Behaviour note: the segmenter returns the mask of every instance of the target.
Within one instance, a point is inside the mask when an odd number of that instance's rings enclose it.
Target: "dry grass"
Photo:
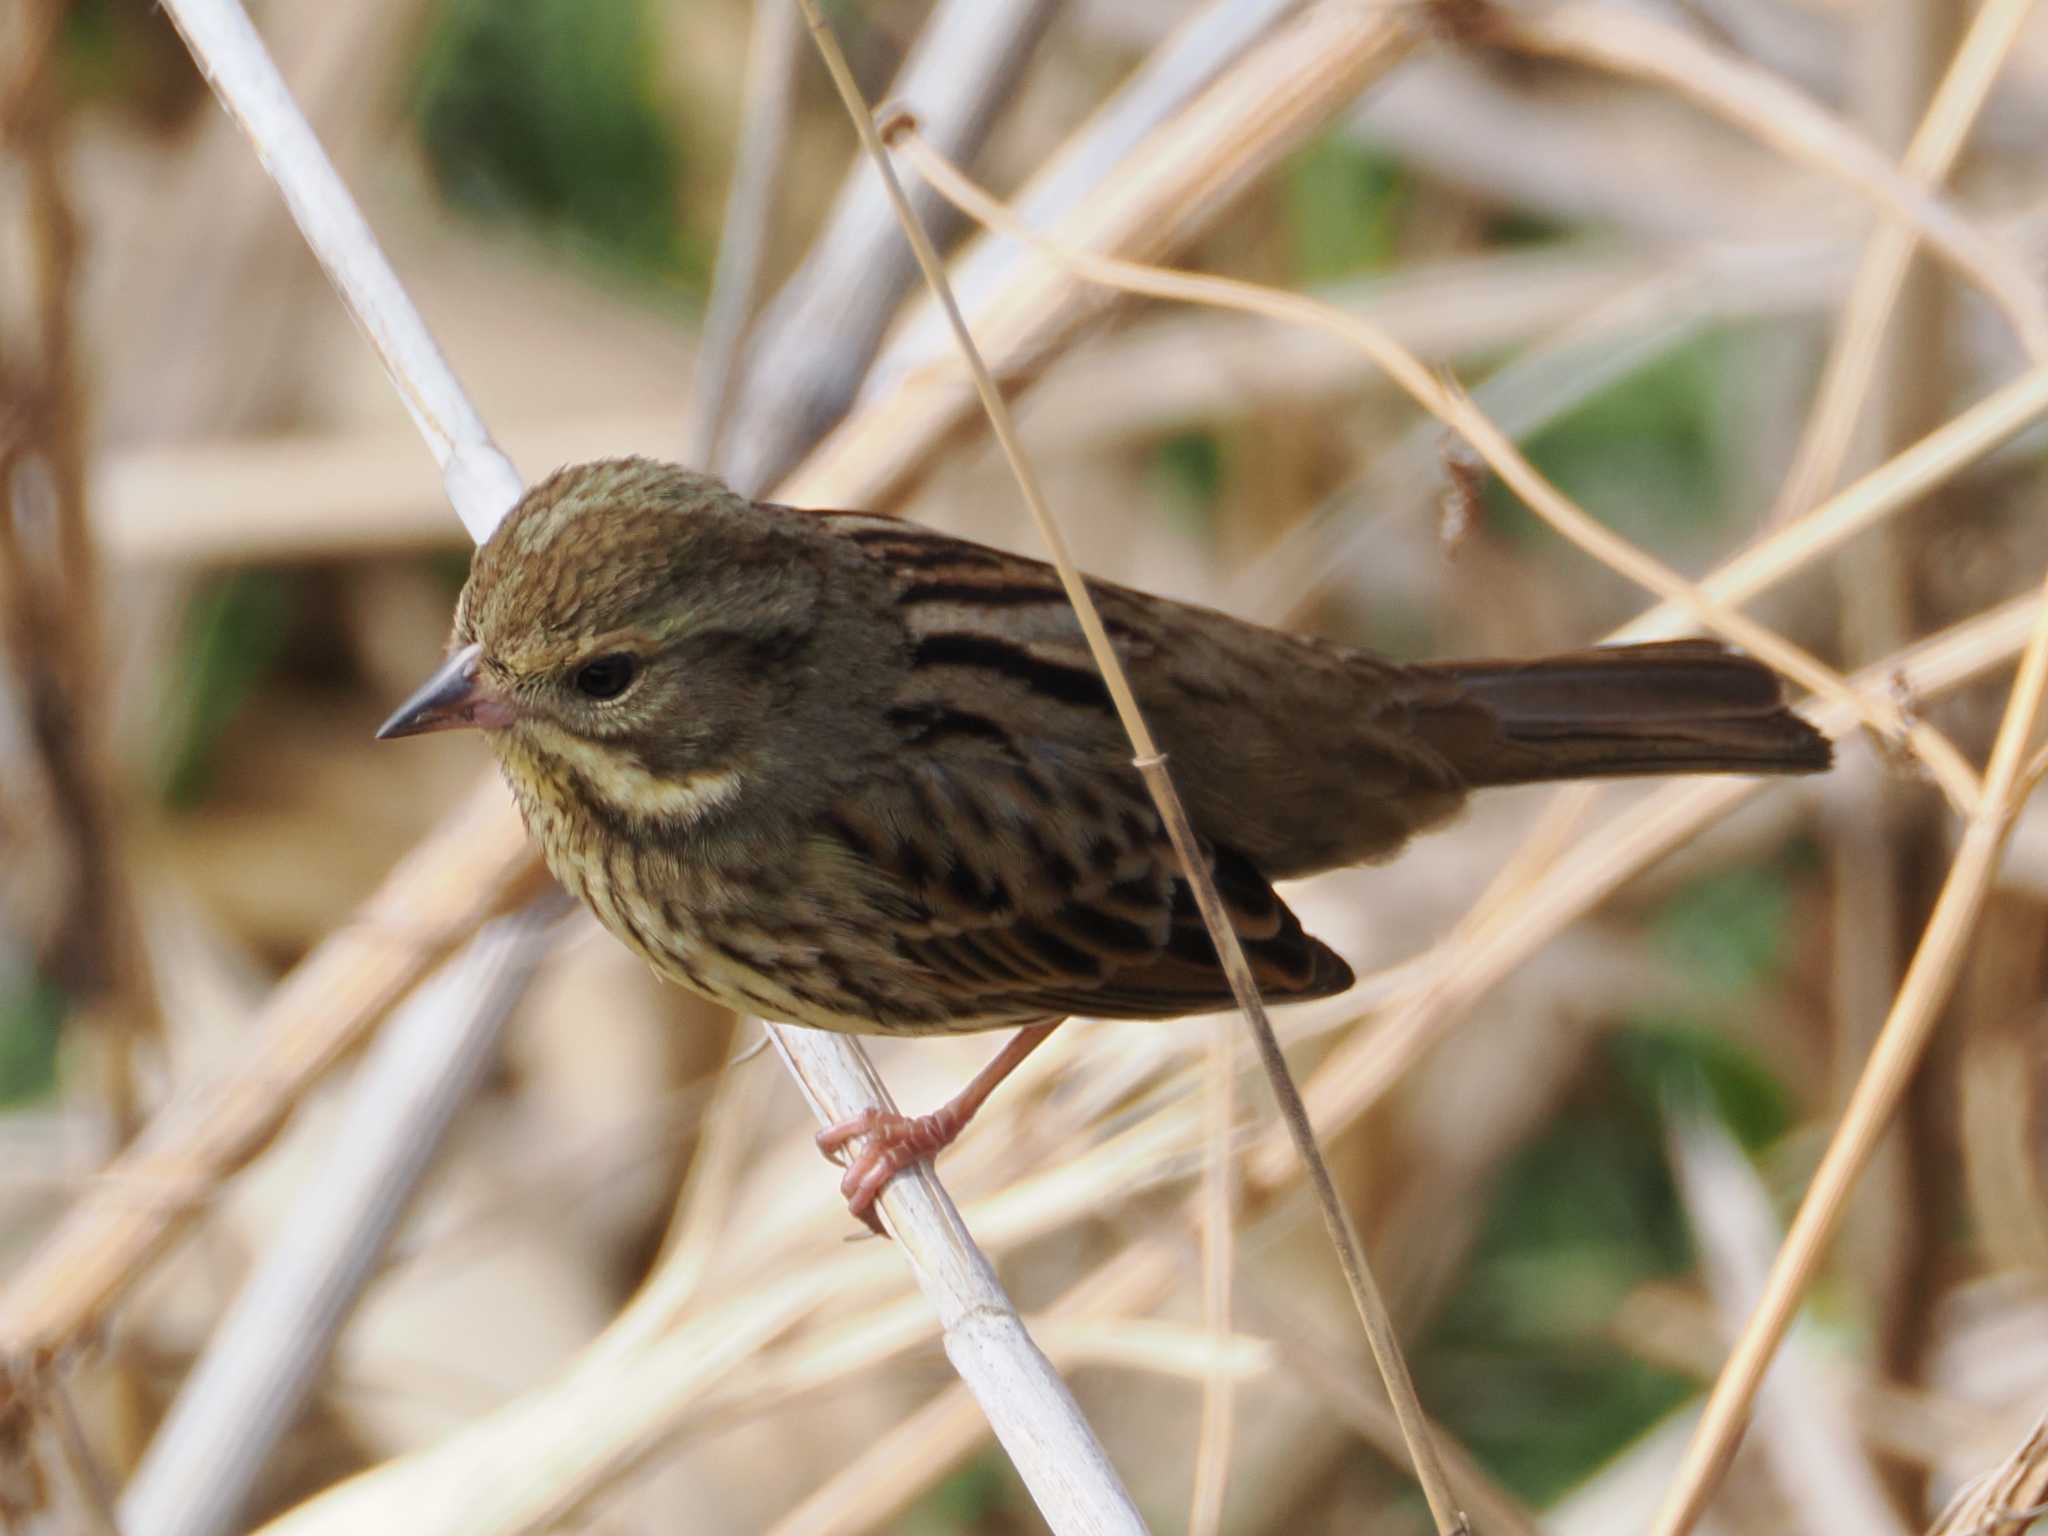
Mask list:
[[[960,272],[1008,252],[997,286],[965,288],[968,321],[1006,390],[1059,393],[1023,412],[1024,439],[1086,567],[1182,594],[1223,600],[1266,548],[1307,548],[1376,453],[1468,483],[1452,432],[1562,540],[1503,537],[1485,506],[1447,554],[1407,486],[1349,535],[1373,558],[1295,562],[1282,600],[1330,625],[1428,623],[1437,650],[1534,649],[1707,628],[1770,658],[1843,745],[1843,767],[1799,788],[1710,780],[1483,806],[1389,872],[1333,879],[1299,896],[1366,978],[1346,999],[1277,1021],[1405,1339],[1481,1272],[1494,1191],[1612,1076],[1597,1065],[1617,1023],[1671,992],[1767,1065],[1790,1105],[1786,1127],[1747,1158],[1720,1143],[1680,1145],[1690,1217],[1715,1263],[1756,1264],[1754,1301],[1682,1272],[1587,1328],[1679,1371],[1719,1377],[1696,1428],[1678,1418],[1541,1514],[1546,1529],[1692,1530],[1711,1500],[1733,1528],[1815,1524],[1814,1488],[1856,1486],[1917,1530],[2015,1530],[2040,1497],[2039,1012],[2048,905],[2029,853],[2048,651],[2028,433],[2048,413],[2048,305],[2029,219],[2048,203],[2037,143],[1970,146],[2006,82],[2038,79],[2044,31],[2025,6],[1989,0],[1893,147],[1779,65],[1634,12],[1312,8],[1155,109],[1162,127],[1093,161],[1085,119],[1116,83],[1087,63],[1200,50],[1082,7],[1055,21],[981,172],[1002,204],[974,200],[914,135],[899,156],[995,229],[1057,182],[1040,237],[963,245]],[[348,658],[324,719],[288,689],[258,694],[204,814],[132,807],[107,836],[134,869],[165,1045],[134,1054],[146,1131],[135,1147],[83,1179],[74,1141],[23,1115],[1,1310],[0,1513],[37,1507],[90,1528],[281,1212],[336,1147],[329,1085],[394,1006],[538,875],[497,785],[452,743],[401,768],[358,741],[431,650],[445,598],[402,557],[456,541],[424,463],[396,448],[408,409],[434,442],[471,529],[488,527],[511,475],[492,458],[486,418],[513,460],[680,441],[689,329],[644,296],[438,214],[370,103],[309,91],[323,135],[487,414],[415,393],[399,408],[324,293],[234,140],[76,114],[62,167],[90,253],[124,228],[164,269],[293,275],[225,285],[222,354],[193,358],[148,286],[76,275],[92,408],[82,493],[126,619],[98,685],[129,759],[195,577],[229,563],[296,562],[329,636],[291,663],[303,689]],[[280,1530],[896,1529],[936,1487],[981,1500],[958,1528],[1014,1528],[982,1474],[956,1476],[989,1432],[935,1350],[949,1321],[915,1292],[903,1253],[847,1242],[825,1168],[769,1062],[730,1067],[724,1021],[651,985],[597,937],[559,941],[511,1028],[505,1067],[462,1120],[440,1170],[255,1495]],[[1285,1134],[1260,1113],[1207,1123],[1196,1096],[1230,1065],[1204,1030],[1063,1030],[942,1168],[990,1261],[1158,1529],[1420,1529]],[[1550,421],[1583,397],[1583,333],[1655,353],[1685,331],[1748,176],[1798,191],[1760,200],[1750,241],[1835,253],[1787,289],[1775,352],[1755,338],[1716,376],[1731,411],[1756,398],[1707,529],[1629,522],[1442,368],[1519,347]],[[1288,291],[1282,167],[1376,80],[1391,100],[1450,56],[1491,104],[1443,139],[1560,219],[1599,203],[1614,223],[1605,249],[1563,248],[1518,316],[1514,258],[1481,250],[1496,192],[1445,174],[1412,192],[1399,290]],[[966,447],[974,391],[910,303],[865,395],[780,487],[797,501],[900,508],[1004,543],[1028,538],[987,455]],[[1785,897],[1782,967],[1734,1008],[1672,975],[1642,925],[1651,895],[1805,838],[1820,872]],[[1833,1376],[1807,1347],[1785,1412],[1825,1408],[1828,1482],[1789,1487],[1737,1434],[1790,1328],[1823,1279]],[[1167,530],[1147,386],[1218,422],[1231,466],[1201,542]],[[1917,247],[1956,318],[1936,414],[1902,430],[1878,405]],[[1483,1531],[1535,1529],[1538,1513],[1456,1441],[1486,1420],[1426,1350],[1418,1368],[1457,1499]],[[700,122],[732,120],[744,7],[667,15],[669,67]],[[1844,644],[1840,585],[1877,537],[1905,581],[1909,623],[1878,652]],[[844,123],[799,81],[781,219],[808,229],[820,152],[845,161]],[[1883,1270],[1827,1260],[1857,1192],[1942,1216],[1889,1238]],[[937,1099],[986,1042],[935,1042],[881,1056],[906,1102]],[[1833,1064],[1828,1017],[1843,968],[1881,973],[1874,1043]],[[1197,1257],[1229,1186],[1196,1175],[1225,1143],[1234,1154],[1234,1259],[1228,1270]],[[1561,121],[1586,134],[1570,175],[1486,123]],[[1888,902],[1859,907],[1809,898],[1879,853]],[[312,82],[322,37],[278,24],[287,79]],[[122,1117],[108,1080],[75,1076],[67,1114]],[[1164,307],[1102,336],[1108,282]],[[195,396],[153,402],[150,381],[189,367]],[[7,154],[33,158],[10,80]],[[112,369],[109,337],[168,350]],[[213,217],[176,172],[205,158]],[[434,372],[371,327],[399,373]],[[383,8],[376,36],[404,37],[410,8]],[[1876,23],[1858,9],[1823,16],[1846,36]]]

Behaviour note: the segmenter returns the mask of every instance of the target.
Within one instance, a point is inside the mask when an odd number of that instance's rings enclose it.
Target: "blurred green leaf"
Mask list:
[[[1393,256],[1409,185],[1400,165],[1391,158],[1365,148],[1339,133],[1316,140],[1292,156],[1283,173],[1283,202],[1298,281],[1310,284],[1326,282],[1385,267]]]
[[[170,21],[152,0],[72,0],[64,9],[59,37],[58,73],[65,94],[74,101],[89,101],[142,120],[159,129],[173,129],[207,93]]]
[[[1512,1162],[1500,1178],[1464,1282],[1444,1305],[1416,1362],[1424,1398],[1447,1424],[1512,1490],[1540,1505],[1582,1480],[1684,1398],[1692,1386],[1682,1378],[1643,1364],[1607,1339],[1607,1325],[1619,1301],[1644,1281],[1684,1271],[1690,1255],[1654,1118],[1596,1072],[1565,1112]]]
[[[203,585],[188,609],[165,705],[164,732],[159,752],[162,796],[172,806],[189,806],[202,799],[210,785],[216,741],[257,687],[269,676],[281,652],[294,607],[290,583],[281,573],[249,568],[218,575]]]
[[[987,1450],[971,1459],[934,1486],[907,1511],[895,1529],[903,1536],[958,1536],[967,1532],[1011,1528],[1011,1522],[1004,1518],[1020,1497],[1007,1463],[998,1451]]]
[[[65,1008],[64,995],[52,984],[32,974],[0,977],[0,1106],[9,1106],[46,1096],[55,1088],[57,1044]]]
[[[1509,209],[1497,212],[1487,219],[1481,237],[1483,244],[1495,247],[1526,247],[1550,243],[1567,238],[1574,232],[1571,225],[1525,210]]]
[[[468,548],[451,548],[429,552],[422,557],[433,579],[444,587],[452,601],[461,591],[467,581],[475,551]]]
[[[1221,437],[1210,429],[1190,429],[1162,439],[1153,449],[1153,471],[1171,515],[1178,522],[1189,524],[1194,532],[1206,536],[1213,533],[1217,508],[1225,481],[1225,455]]]
[[[1657,945],[1689,974],[1695,984],[1727,996],[1772,979],[1782,968],[1790,905],[1786,870],[1768,865],[1729,870],[1693,882],[1667,902],[1655,923]]]
[[[1617,1071],[1647,1109],[1662,1115],[1675,1100],[1690,1101],[1704,1092],[1718,1117],[1747,1151],[1760,1151],[1791,1128],[1793,1107],[1786,1091],[1762,1060],[1725,1035],[1687,1020],[1654,1019],[1638,1021],[1616,1032],[1603,1043]]]
[[[643,0],[443,0],[418,69],[413,112],[435,177],[450,202],[486,218],[515,218],[633,272],[701,285],[702,267],[682,238],[676,201],[682,151],[656,99],[651,22]]]
[[[1722,513],[1725,475],[1717,429],[1719,393],[1727,386],[1729,338],[1713,334],[1669,352],[1521,444],[1534,466],[1568,495],[1625,536],[1658,548],[1675,534],[1712,527]],[[1558,539],[1497,480],[1490,480],[1485,491],[1489,526],[1501,537],[1523,543]]]

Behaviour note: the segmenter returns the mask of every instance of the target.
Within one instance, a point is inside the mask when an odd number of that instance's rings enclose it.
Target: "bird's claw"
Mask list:
[[[817,1132],[816,1143],[828,1160],[847,1149],[852,1142],[865,1136],[866,1144],[846,1159],[840,1189],[850,1211],[877,1235],[887,1237],[876,1209],[877,1198],[892,1178],[919,1161],[935,1157],[959,1132],[943,1112],[912,1117],[873,1107]]]

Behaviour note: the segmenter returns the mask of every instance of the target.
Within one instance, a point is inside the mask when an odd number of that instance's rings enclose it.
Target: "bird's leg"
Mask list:
[[[865,1147],[848,1161],[840,1188],[850,1211],[880,1236],[885,1236],[874,1208],[878,1195],[896,1174],[920,1160],[932,1158],[954,1141],[992,1092],[1062,1021],[1022,1027],[958,1094],[930,1114],[913,1117],[872,1108],[818,1132],[816,1142],[828,1159],[858,1137],[868,1137]]]

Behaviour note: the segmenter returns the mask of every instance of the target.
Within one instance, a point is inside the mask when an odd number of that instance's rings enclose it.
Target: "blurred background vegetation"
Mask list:
[[[60,172],[81,228],[73,282],[88,496],[105,610],[82,728],[104,738],[119,876],[133,892],[159,1023],[131,1045],[138,1110],[239,1051],[238,1022],[484,767],[473,741],[373,746],[369,729],[436,654],[467,547],[390,395],[159,11],[142,0],[73,0],[56,44]],[[1943,867],[1950,824],[1924,784],[1857,745],[1829,785],[1783,788],[1654,871],[1520,972],[1337,1151],[1393,1282],[1424,1400],[1485,1469],[1530,1510],[1558,1509],[1655,1442],[1696,1397],[1725,1336],[1673,1160],[1682,1123],[1723,1127],[1781,1220],[1802,1190],[1872,1024],[1846,969],[1887,997]],[[1563,491],[1682,570],[1703,571],[1765,527],[1814,387],[1863,216],[1854,198],[1645,86],[1439,43],[1260,177],[1176,264],[1243,275],[1364,307],[1473,382],[1599,322],[1610,299],[1742,251],[1772,275],[1739,301],[1678,299],[1631,331],[1641,356],[1590,388],[1561,364],[1521,441]],[[523,472],[606,451],[680,452],[690,371],[733,170],[751,7],[727,0],[379,0],[351,16],[271,3],[258,18],[443,344]],[[1413,412],[1359,366],[1156,305],[1119,310],[1026,398],[1026,426],[1093,570],[1234,607],[1255,577],[1278,572],[1296,622],[1395,654],[1509,653],[1590,642],[1647,604],[1493,486],[1455,543],[1439,538],[1440,471],[1391,501],[1373,467],[1416,438]],[[699,1133],[673,1106],[716,1078],[731,1022],[651,985],[586,935],[522,1008],[504,1061],[441,1178],[475,1258],[454,1275],[477,1326],[421,1355],[419,1320],[386,1315],[338,1356],[331,1389],[262,1489],[271,1509],[486,1408],[556,1366],[646,1273]],[[2041,1210],[1990,1204],[1960,1107],[1974,1047],[2039,1017],[2043,890],[2017,859],[1999,922],[1811,1313],[1820,1348],[1852,1401],[1974,1431],[1938,1448],[1849,1410],[1898,1529],[1918,1529],[1965,1470],[2000,1452],[2041,1402],[2042,1332],[2025,1345],[2035,1387],[1978,1381],[1969,1365],[2041,1308]],[[0,1260],[23,1256],[109,1135],[83,1047],[110,970],[54,943],[81,857],[49,814],[18,653],[0,744],[11,806],[0,813],[0,1095],[24,1148]],[[1949,482],[1913,520],[1760,604],[1768,621],[1832,660],[1862,663],[1855,610],[1895,587],[1900,643],[2029,588],[2043,560],[2038,432]],[[1293,1379],[1249,1382],[1227,1526],[1244,1532],[1422,1529],[1406,1478]],[[130,1459],[317,1141],[293,1135],[120,1329],[133,1392],[92,1434],[116,1472]],[[999,190],[1015,189],[1195,6],[1057,5],[975,165]],[[1448,932],[1542,804],[1520,797],[1379,870],[1324,882],[1305,910],[1365,970],[1412,955]],[[818,1433],[777,1461],[797,1431],[770,1416],[699,1431],[588,1528],[660,1529],[652,1488],[696,1490],[709,1529],[760,1529],[859,1450],[860,1435]],[[2014,371],[2015,350],[1985,306],[1923,272],[1897,322],[1932,341],[1893,369],[1863,460],[1904,444]],[[1925,0],[1717,4],[1715,31],[1885,138],[1851,42]],[[2036,24],[2012,59],[1962,188],[2040,273],[2048,35]],[[800,56],[760,292],[795,272],[851,159],[851,136],[813,56]],[[1195,1384],[1149,1383],[1158,1416],[1116,1410],[1124,1372],[1098,1365],[1076,1379],[1159,1530],[1182,1524]],[[1248,1233],[1238,1261],[1260,1303],[1346,1336],[1322,1256],[1295,1209]],[[904,512],[1029,550],[1028,531],[977,428],[903,503]],[[891,1528],[927,1534],[1040,1528],[998,1452],[932,1474]],[[1168,1190],[1130,1191],[1009,1258],[1020,1301],[1042,1305],[1135,1227],[1168,1218]],[[878,101],[924,20],[921,4],[838,0],[830,14]],[[944,1384],[931,1351],[826,1396],[838,1417],[885,1427]],[[1726,1529],[1799,1528],[1754,1450],[1746,1452]],[[2036,1174],[2038,1042],[2024,1034],[2004,1136]],[[1926,707],[1980,757],[2003,686]],[[979,1052],[933,1048],[934,1068],[888,1057],[899,1098],[932,1097]],[[1167,1049],[1129,1026],[1087,1026],[1076,1057]],[[802,1143],[800,1106],[776,1091],[776,1140]],[[589,1202],[560,1235],[547,1215],[565,1188]],[[1371,1017],[1311,1033],[1311,1060]],[[790,1161],[785,1177],[830,1193],[826,1171]],[[967,1193],[1000,1188],[1002,1171],[972,1163]],[[517,1306],[529,1342],[493,1356]],[[1587,1504],[1557,1529],[1608,1529]],[[1191,1316],[1192,1258],[1171,1314]]]

